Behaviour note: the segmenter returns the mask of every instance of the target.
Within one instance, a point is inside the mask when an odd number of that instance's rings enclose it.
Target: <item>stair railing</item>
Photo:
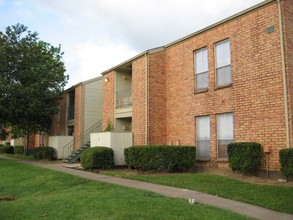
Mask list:
[[[99,120],[99,121],[86,130],[80,135],[76,138],[68,143],[63,147],[63,155],[68,155],[63,157],[65,158],[70,155],[74,148],[75,144],[81,140],[86,138],[86,142],[84,139],[84,143],[88,142],[90,138],[90,133],[94,132],[95,131],[100,132],[102,128],[102,120]]]

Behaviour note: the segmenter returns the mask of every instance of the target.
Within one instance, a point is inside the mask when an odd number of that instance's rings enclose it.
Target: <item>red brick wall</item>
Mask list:
[[[66,120],[67,104],[67,93],[65,93],[62,95],[62,99],[58,101],[59,105],[59,112],[56,114],[52,116],[52,124],[50,134],[50,136],[62,135],[66,135],[66,124],[67,118]]]
[[[32,135],[32,137],[31,137],[34,141],[30,144],[33,144],[35,148],[36,147],[41,146],[41,141],[43,141],[43,145],[46,146],[48,146],[48,140],[49,136],[66,135],[66,124],[67,100],[67,93],[63,93],[62,98],[63,99],[58,100],[59,112],[56,114],[52,116],[51,128],[49,134],[45,135],[44,134],[42,138],[39,134]]]
[[[35,147],[42,146],[48,146],[49,138],[49,137],[50,136],[46,135],[35,134]]]
[[[220,166],[228,166],[227,162],[217,161],[217,135],[216,114],[232,112],[234,117],[234,141],[253,141],[272,148],[269,161],[263,160],[262,169],[269,163],[270,170],[279,170],[278,153],[286,144],[284,102],[281,60],[280,39],[277,2],[274,2],[213,28],[173,45],[167,47],[164,51],[137,58],[132,64],[132,130],[134,134],[134,145],[145,144],[146,120],[146,110],[148,110],[148,143],[153,144],[169,143],[194,146],[196,141],[195,120],[197,116],[210,115],[211,147],[211,163]],[[228,87],[219,89],[215,88],[215,69],[214,44],[225,39],[230,39],[231,55],[232,85]],[[208,60],[209,82],[208,91],[200,93],[194,93],[194,51],[207,46],[208,52]],[[293,32],[292,5],[289,0],[284,0],[284,8],[285,20],[284,24],[285,30],[286,55],[287,61],[286,65],[289,85],[293,88],[293,60],[292,40]],[[103,128],[108,118],[113,120],[114,100],[114,84],[104,85],[103,117]],[[289,90],[290,117],[293,117],[292,107],[293,99],[293,90]],[[146,108],[146,85],[147,69],[148,71],[148,108]],[[266,29],[271,26],[275,27],[273,33],[267,33]],[[113,71],[103,76],[113,80]],[[293,126],[291,119],[291,131]]]
[[[104,130],[105,129],[107,125],[107,121],[110,120],[113,126],[114,124],[114,77],[115,74],[114,71],[113,71],[108,73],[103,76],[103,98],[102,117],[102,130]],[[109,81],[107,82],[105,82],[106,77]]]
[[[277,4],[273,4],[260,9],[256,10],[244,16],[214,28],[187,40],[166,49],[166,76],[167,140],[176,143],[178,139],[182,145],[195,145],[195,116],[210,115],[211,125],[211,160],[217,160],[216,133],[216,114],[229,112],[233,112],[234,118],[234,141],[255,141],[260,143],[264,146],[269,146],[274,150],[271,154],[269,163],[271,169],[279,169],[278,151],[285,146],[284,103],[281,69],[280,48],[278,22]],[[232,79],[233,85],[229,88],[215,89],[214,43],[230,38],[231,50]],[[208,47],[209,75],[209,91],[194,95],[194,72],[193,51],[203,47]],[[266,28],[274,24],[274,33],[266,34]]]
[[[287,83],[288,93],[289,105],[288,103],[289,109],[290,129],[290,134],[291,140],[290,147],[293,147],[293,1],[291,0],[283,0],[282,3],[283,26],[284,34],[285,51],[286,65]]]
[[[35,147],[41,146],[40,134],[39,136],[39,134],[35,134],[33,137],[34,139],[34,143]]]
[[[164,51],[162,52],[155,53],[149,55],[148,68],[149,69],[148,84],[149,107],[148,110],[148,139],[149,144],[167,144],[166,135],[166,84],[165,61],[165,55]]]
[[[133,141],[134,145],[140,145],[145,144],[145,134],[146,112],[145,90],[146,74],[146,62],[147,57],[143,56],[134,61],[133,60],[132,67],[132,130],[134,139]]]
[[[38,147],[38,145],[36,145],[35,140],[35,134],[31,134],[30,136],[29,134],[29,139],[27,145],[30,149],[31,148]]]

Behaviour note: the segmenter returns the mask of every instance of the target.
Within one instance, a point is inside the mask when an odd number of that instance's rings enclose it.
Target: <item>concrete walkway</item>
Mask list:
[[[70,174],[81,177],[98,181],[129,187],[154,192],[154,193],[168,197],[186,199],[188,203],[189,198],[195,199],[195,202],[212,206],[228,210],[244,215],[258,219],[269,220],[269,219],[288,220],[293,220],[293,215],[291,214],[283,213],[252,205],[245,203],[227,199],[207,194],[192,190],[184,189],[173,187],[150,183],[116,177],[93,173],[75,169],[72,169],[65,167],[65,164],[57,163],[52,164],[33,161],[25,161],[6,157],[0,156],[0,158],[6,159],[15,160],[20,163],[33,165],[35,166]]]

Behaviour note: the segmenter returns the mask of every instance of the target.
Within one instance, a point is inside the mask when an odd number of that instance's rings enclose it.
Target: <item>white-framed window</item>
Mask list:
[[[203,48],[194,52],[194,56],[195,74],[195,90],[198,90],[208,88],[208,59],[207,48]]]
[[[197,155],[196,153],[197,158],[210,158],[210,116],[203,116],[199,117],[196,117],[196,139]]]
[[[230,48],[230,42],[229,40],[225,40],[215,44],[215,56],[216,76],[216,86],[223,86],[228,85],[232,83],[231,68]]]
[[[222,158],[227,159],[228,157],[227,150],[227,146],[228,144],[233,142],[233,113],[223,113],[225,114],[221,114],[217,115],[217,146],[218,158]]]

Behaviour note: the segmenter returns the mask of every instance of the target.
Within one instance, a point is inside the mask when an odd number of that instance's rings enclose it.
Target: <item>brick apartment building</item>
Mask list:
[[[227,166],[227,144],[231,142],[240,142],[244,141],[261,143],[264,148],[270,148],[269,161],[264,157],[262,166],[269,164],[269,170],[279,170],[278,153],[280,149],[292,146],[293,110],[293,0],[268,0],[261,3],[221,21],[162,47],[148,50],[102,73],[104,78],[103,87],[103,107],[102,116],[104,129],[109,119],[113,124],[116,131],[133,131],[134,145],[157,144],[188,145],[197,146],[197,158],[202,164],[214,166]]]
[[[83,135],[88,131],[89,136],[90,129],[94,130],[97,126],[102,117],[102,87],[103,77],[98,77],[77,84],[69,88],[62,93],[62,98],[59,102],[59,110],[58,114],[52,116],[52,126],[48,134],[32,134],[30,137],[30,142],[28,145],[29,147],[48,146],[49,144],[49,138],[53,136],[74,136],[74,144],[68,145],[68,152],[78,148],[86,142],[88,141]],[[17,141],[18,145],[23,145],[22,141]]]
[[[81,82],[71,87],[65,91],[63,95],[63,99],[59,103],[59,113],[53,116],[52,121],[52,126],[49,136],[74,136],[75,141],[74,148],[78,148],[85,143],[82,142],[86,141],[81,138],[85,132],[89,130],[97,124],[101,120],[102,116],[102,87],[103,77],[98,77],[93,79]]]

